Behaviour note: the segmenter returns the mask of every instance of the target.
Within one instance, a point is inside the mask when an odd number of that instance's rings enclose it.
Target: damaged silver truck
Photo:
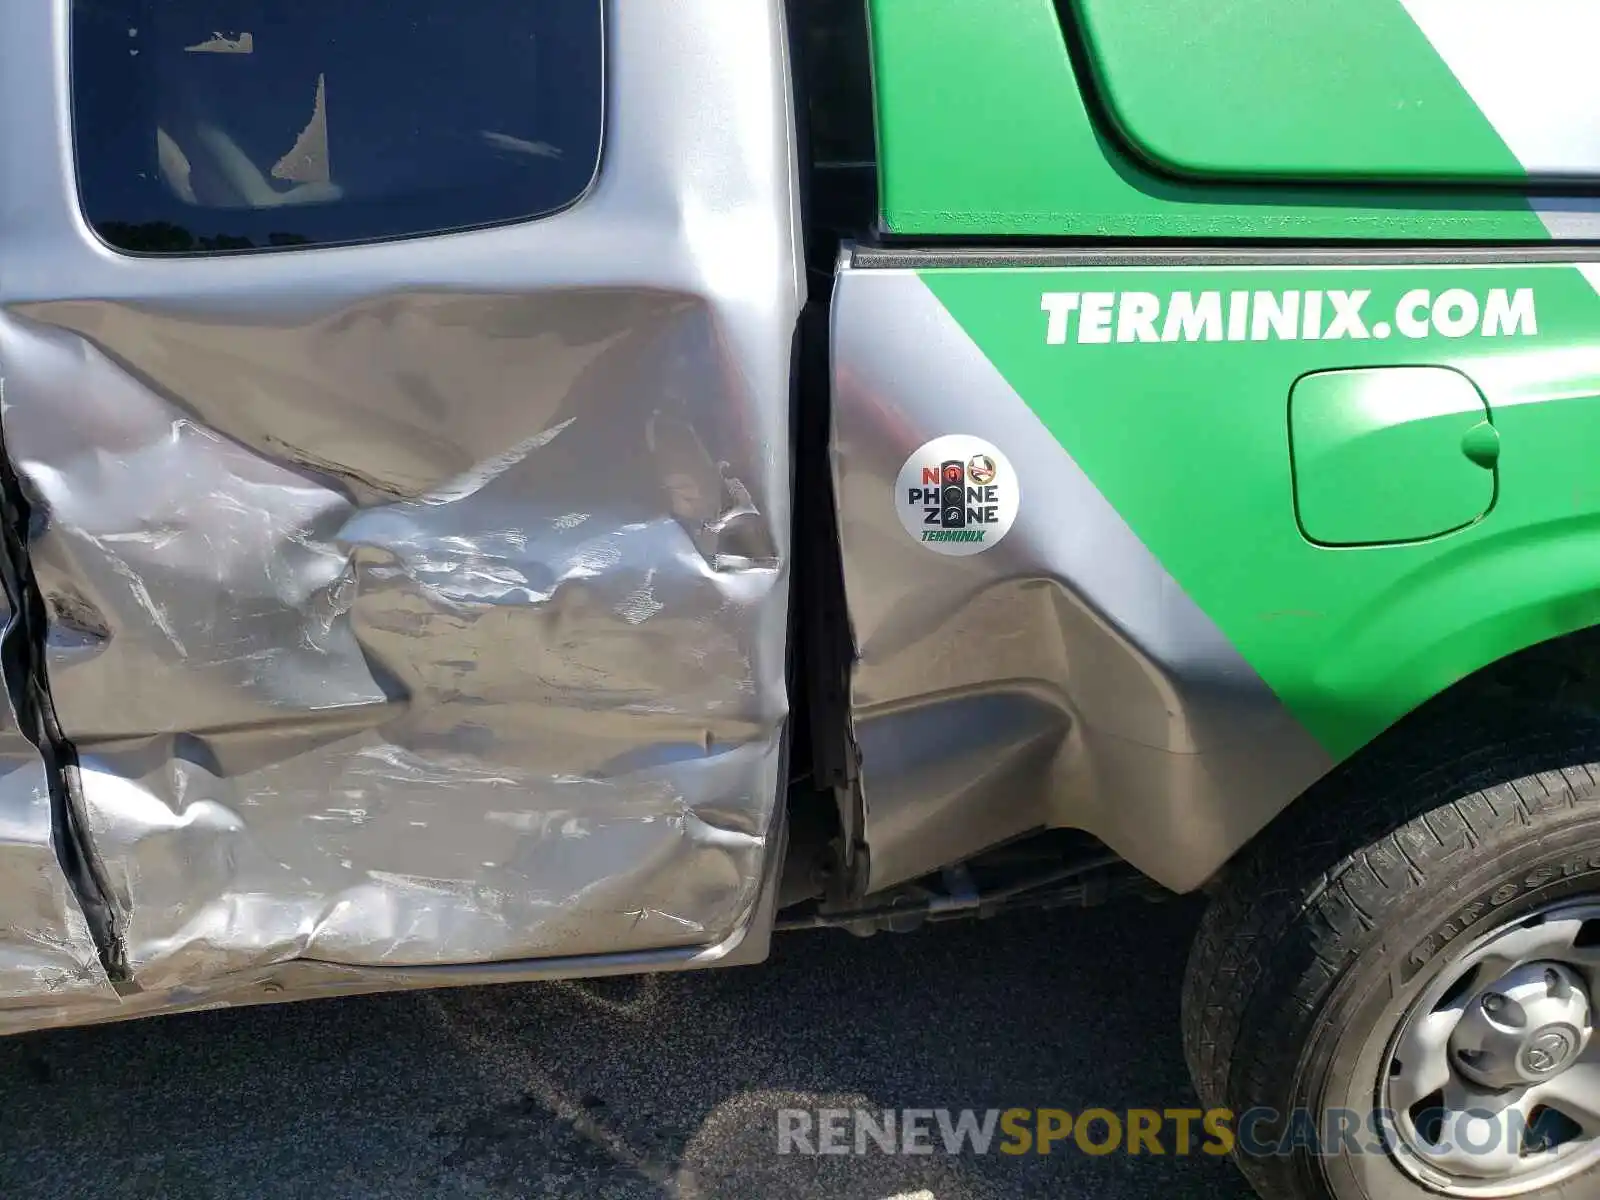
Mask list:
[[[1600,625],[1600,138],[1600,76],[1566,50],[1600,37],[1592,5],[1374,0],[1324,7],[1254,0],[386,0],[21,0],[0,7],[0,667],[0,1032],[361,992],[759,963],[777,930],[832,926],[863,934],[1020,909],[1208,893],[1183,995],[1184,1044],[1204,1104],[1267,1115],[1254,1134],[1356,1115],[1375,1142],[1238,1156],[1254,1187],[1276,1198],[1581,1197],[1600,1184],[1600,790],[1595,628]]]

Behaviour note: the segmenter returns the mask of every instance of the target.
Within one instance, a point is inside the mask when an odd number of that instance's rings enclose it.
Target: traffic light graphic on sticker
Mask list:
[[[966,528],[965,488],[965,467],[962,459],[946,460],[941,468],[941,527],[947,529]]]

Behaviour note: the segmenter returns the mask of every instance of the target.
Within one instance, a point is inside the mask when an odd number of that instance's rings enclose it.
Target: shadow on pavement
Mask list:
[[[33,1197],[308,1197],[673,1197],[690,1200],[1048,1197],[1093,1200],[1242,1200],[1249,1194],[1229,1163],[1208,1157],[1088,1156],[1067,1140],[1047,1155],[946,1154],[936,1131],[932,1155],[779,1155],[778,1108],[1167,1108],[1194,1105],[1178,1046],[1178,990],[1196,907],[1187,902],[957,924],[861,941],[833,932],[783,935],[767,965],[695,974],[361,998],[199,1014],[0,1041],[0,1082],[6,1097],[0,1192]]]

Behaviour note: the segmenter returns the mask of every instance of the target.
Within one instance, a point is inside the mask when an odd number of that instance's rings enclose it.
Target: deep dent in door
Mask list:
[[[139,997],[118,1014],[194,1005],[258,982],[305,993],[382,985],[455,981],[450,964],[546,964],[693,965],[728,952],[755,921],[780,830],[788,577],[789,347],[803,292],[795,216],[795,171],[781,7],[693,1],[668,7],[609,5],[612,58],[658,63],[611,84],[605,170],[576,209],[539,223],[404,244],[226,260],[136,263],[111,259],[78,224],[58,145],[65,114],[46,114],[7,142],[5,179],[34,178],[29,203],[4,206],[0,331],[9,455],[33,513],[27,550],[48,618],[42,663],[64,737],[79,761],[72,798],[112,901],[115,951]],[[1,89],[24,92],[11,56],[65,70],[48,18],[7,14]],[[30,1011],[10,1027],[53,1023]]]
[[[65,867],[72,850],[64,841],[64,783],[41,712],[20,561],[20,514],[12,503],[0,502],[0,644],[0,668],[4,685],[0,695],[0,1012],[22,1004],[57,1021],[70,1021],[88,1005],[115,999],[89,923]],[[12,493],[16,484],[9,472],[0,470],[0,482]],[[0,377],[0,404],[5,395]]]

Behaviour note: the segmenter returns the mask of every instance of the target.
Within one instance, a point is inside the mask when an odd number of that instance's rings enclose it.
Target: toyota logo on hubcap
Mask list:
[[[1564,1064],[1572,1053],[1573,1045],[1571,1038],[1561,1030],[1547,1030],[1535,1036],[1528,1045],[1524,1053],[1524,1062],[1527,1069],[1536,1074],[1545,1074]]]

